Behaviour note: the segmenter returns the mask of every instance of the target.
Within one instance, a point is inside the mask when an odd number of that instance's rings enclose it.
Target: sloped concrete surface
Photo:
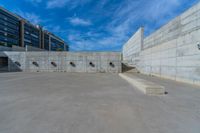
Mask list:
[[[139,78],[133,73],[120,73],[119,76],[121,77],[132,85],[137,88],[143,92],[148,95],[164,95],[165,93],[165,89],[164,87],[159,85],[160,84],[156,84],[153,82],[151,82],[147,80],[141,79],[143,78]]]
[[[144,77],[153,82],[158,82],[167,89],[168,95],[154,97],[142,94],[141,92],[134,88],[116,74],[103,74],[57,73],[0,73],[0,133],[200,133],[200,91],[199,87],[179,83],[168,80],[163,80],[153,77]]]

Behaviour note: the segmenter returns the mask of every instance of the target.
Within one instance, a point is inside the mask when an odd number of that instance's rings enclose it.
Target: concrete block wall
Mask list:
[[[140,28],[128,41],[123,47],[123,57],[124,61],[129,63],[136,64],[137,60],[137,56],[138,57],[141,50],[143,46],[143,42],[144,28]],[[133,44],[135,45],[132,45]]]
[[[26,60],[25,62],[26,57],[25,52],[0,52],[0,57],[8,57],[8,70],[9,72],[13,72],[25,70],[25,66],[26,68],[25,64]]]
[[[78,53],[68,52],[2,52],[0,55],[5,56],[9,58],[9,71],[17,71],[40,72],[81,72],[96,73],[100,72],[111,73],[120,73],[121,71],[121,53],[117,52],[82,52]],[[16,65],[19,64],[21,65]]]
[[[181,25],[180,20],[181,22],[180,17],[178,17],[176,18],[168,23],[169,24],[164,25],[163,27],[156,31],[152,34],[144,39],[144,42],[143,49],[145,49],[153,47],[157,45],[158,45],[162,44],[160,43],[169,42],[167,41],[175,39],[180,35],[182,26]]]
[[[12,51],[12,48],[3,46],[0,46],[0,51]]]
[[[174,19],[170,22],[149,36],[144,39],[143,43],[141,43],[142,49],[139,55],[139,61],[136,65],[140,72],[157,76],[167,78],[174,80],[186,82],[194,84],[200,84],[200,50],[198,46],[200,43],[200,3],[199,3],[181,15]],[[132,47],[136,47],[133,45],[138,45],[138,43],[132,43]],[[123,51],[123,55],[126,54],[127,50]]]

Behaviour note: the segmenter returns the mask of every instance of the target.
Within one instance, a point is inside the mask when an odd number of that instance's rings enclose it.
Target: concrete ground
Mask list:
[[[149,80],[156,82],[166,87],[168,94],[164,96],[149,96],[145,95],[130,85],[116,74],[89,74],[67,73],[0,73],[0,133],[200,133],[200,88],[195,86],[179,83],[172,81],[138,75]]]

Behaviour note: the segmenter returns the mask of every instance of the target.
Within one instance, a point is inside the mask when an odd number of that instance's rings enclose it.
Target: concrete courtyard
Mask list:
[[[134,88],[116,74],[112,74],[60,73],[0,73],[0,133],[200,133],[200,91],[199,87],[167,80],[160,79],[155,77],[148,77],[141,75],[138,76],[165,86],[166,90],[168,94],[164,96],[147,96]]]

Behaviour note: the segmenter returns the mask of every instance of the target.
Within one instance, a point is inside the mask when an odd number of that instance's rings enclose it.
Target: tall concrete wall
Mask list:
[[[141,42],[142,49],[139,55],[139,61],[136,65],[139,70],[143,73],[155,75],[160,77],[169,78],[174,80],[188,82],[194,84],[200,84],[200,47],[199,49],[200,41],[200,3],[199,3],[193,7],[164,26],[149,36],[145,38],[143,44]],[[124,50],[122,55],[126,55],[128,51]],[[132,43],[132,47],[136,47],[134,46],[139,44],[137,43]]]
[[[128,41],[123,47],[123,56],[124,62],[131,64],[137,64],[138,59],[137,57],[139,56],[141,49],[142,51],[143,43],[143,39],[144,29],[142,28],[140,28]]]
[[[85,52],[80,53],[66,52],[0,52],[0,57],[8,57],[9,61],[8,70],[11,71],[18,71],[39,72],[86,72],[91,73],[104,72],[117,73],[121,72],[121,53],[117,52],[93,52],[89,53]]]

